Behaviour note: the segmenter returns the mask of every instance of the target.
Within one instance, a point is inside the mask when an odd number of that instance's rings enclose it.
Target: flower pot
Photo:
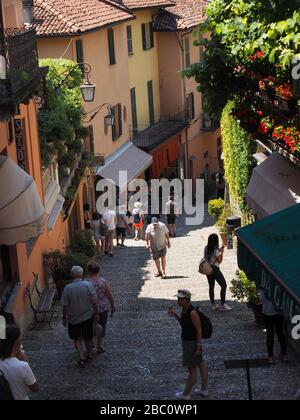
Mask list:
[[[263,308],[262,305],[259,305],[248,302],[247,307],[252,310],[254,314],[255,319],[255,323],[257,327],[261,328],[265,328],[265,323],[263,314],[262,309]]]
[[[227,239],[228,241],[227,234],[228,233],[220,233],[221,238],[224,245],[227,245]]]

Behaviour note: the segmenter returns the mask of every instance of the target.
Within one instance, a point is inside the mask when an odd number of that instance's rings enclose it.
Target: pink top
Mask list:
[[[93,279],[88,278],[88,281],[95,289],[97,296],[98,313],[104,312],[109,310],[109,300],[106,294],[105,288],[106,280],[98,276],[97,278]]]

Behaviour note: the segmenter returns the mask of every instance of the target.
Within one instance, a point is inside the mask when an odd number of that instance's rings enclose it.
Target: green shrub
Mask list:
[[[260,300],[257,288],[255,282],[248,279],[248,278],[244,272],[237,270],[236,273],[236,277],[232,281],[232,286],[230,287],[230,291],[236,301],[241,302],[248,301],[246,302],[255,305],[260,305]]]
[[[228,217],[232,216],[232,210],[230,206],[231,205],[225,205],[227,206],[223,208],[223,210],[216,223],[216,225],[221,233],[223,234],[227,233],[227,225],[226,221]]]
[[[73,253],[69,249],[65,254],[58,250],[52,252],[44,255],[44,260],[46,265],[50,271],[52,275],[53,279],[56,283],[62,280],[70,280],[71,278],[70,274],[72,266],[77,265],[82,267],[86,274],[87,266],[90,260],[90,257],[83,254],[77,253]]]
[[[72,253],[76,253],[83,254],[91,258],[95,257],[96,248],[93,240],[93,236],[91,232],[87,231],[82,231],[80,232],[76,232],[73,238],[70,248],[72,252]]]
[[[208,206],[208,211],[210,215],[214,218],[216,222],[218,221],[223,212],[225,203],[224,204],[224,200],[221,198],[217,199],[216,199],[209,201]]]

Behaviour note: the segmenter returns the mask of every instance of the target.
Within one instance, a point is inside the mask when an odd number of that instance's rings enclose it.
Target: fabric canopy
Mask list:
[[[262,288],[265,292],[267,297],[273,302],[274,306],[284,314],[289,321],[296,315],[300,315],[300,266],[299,262],[300,238],[300,205],[296,205],[237,231],[238,241],[238,264],[241,270],[245,272],[249,279],[254,280],[259,288]]]
[[[300,172],[298,168],[278,153],[274,153],[270,156],[254,170],[246,193],[246,198],[249,205],[257,216],[260,219],[285,209],[300,202]]]
[[[104,167],[99,167],[97,173],[100,176],[105,179],[112,181],[116,185],[122,188],[126,187],[128,183],[138,177],[145,172],[147,168],[151,165],[153,160],[152,156],[146,153],[135,146],[130,141],[123,146],[119,150],[109,157]],[[125,171],[127,172],[127,183],[122,179],[120,179],[120,172]]]
[[[24,242],[36,237],[43,232],[44,226],[44,209],[38,194],[34,179],[25,172],[13,161],[5,156],[0,156],[0,244],[5,245],[14,245],[19,242]]]

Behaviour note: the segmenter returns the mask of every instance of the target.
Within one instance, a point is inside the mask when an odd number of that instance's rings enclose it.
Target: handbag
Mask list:
[[[94,337],[101,337],[103,332],[103,328],[98,322],[94,322]]]
[[[213,273],[213,269],[212,265],[208,262],[206,258],[203,258],[200,263],[199,266],[199,272],[200,274],[208,276],[212,274]]]

